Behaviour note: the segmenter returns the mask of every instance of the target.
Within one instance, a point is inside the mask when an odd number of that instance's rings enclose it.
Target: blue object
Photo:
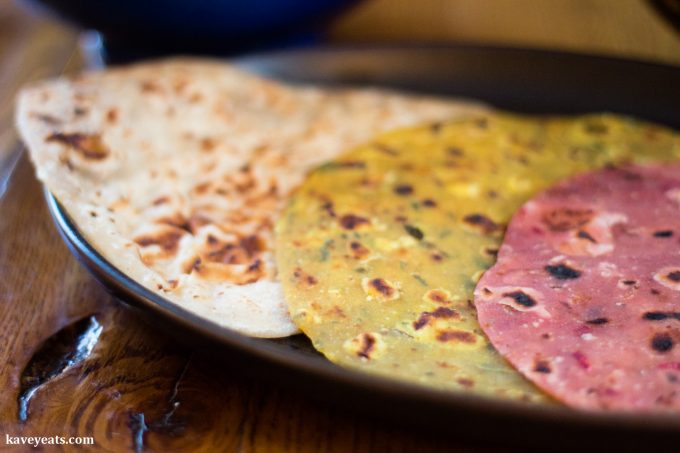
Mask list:
[[[48,7],[65,18],[85,28],[95,29],[103,33],[105,45],[117,48],[129,48],[137,52],[166,53],[202,53],[222,55],[294,45],[308,42],[319,36],[329,20],[358,0],[30,0]]]

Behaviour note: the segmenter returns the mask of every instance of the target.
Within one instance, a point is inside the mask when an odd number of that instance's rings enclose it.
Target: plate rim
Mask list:
[[[286,58],[296,54],[333,54],[343,52],[351,53],[372,51],[385,52],[399,52],[407,50],[413,50],[431,52],[448,52],[452,51],[463,52],[469,51],[474,53],[485,52],[514,53],[542,57],[573,58],[577,59],[606,61],[628,65],[632,64],[676,71],[680,76],[680,63],[675,63],[657,60],[649,58],[602,53],[595,51],[579,51],[565,48],[559,49],[552,49],[547,47],[497,44],[490,43],[486,44],[464,41],[455,43],[437,42],[398,42],[366,43],[331,43],[301,48],[285,48],[255,52],[231,58],[216,57],[217,60],[228,61],[240,66],[249,64],[251,61],[278,58]]]

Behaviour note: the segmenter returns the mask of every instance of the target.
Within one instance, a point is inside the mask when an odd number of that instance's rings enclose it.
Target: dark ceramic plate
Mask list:
[[[281,340],[265,340],[246,337],[213,324],[173,304],[135,282],[110,264],[85,240],[54,198],[46,192],[49,208],[63,237],[72,251],[103,284],[128,304],[143,308],[140,312],[150,315],[153,323],[168,328],[180,341],[196,342],[243,365],[244,369],[300,389],[310,396],[321,398],[364,412],[387,417],[417,429],[425,428],[440,435],[503,444],[584,449],[596,446],[640,448],[680,439],[680,417],[576,412],[560,406],[538,407],[472,395],[439,391],[338,368],[315,352],[303,335]],[[624,60],[540,51],[470,47],[371,47],[293,51],[238,59],[240,66],[266,75],[294,82],[374,85],[447,95],[464,96],[483,100],[501,108],[531,113],[579,113],[593,111],[610,111],[634,115],[678,128],[680,124],[680,68]]]

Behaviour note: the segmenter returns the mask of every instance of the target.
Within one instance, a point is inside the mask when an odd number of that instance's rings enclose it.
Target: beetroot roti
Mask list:
[[[571,406],[588,409],[680,411],[680,164],[663,166],[630,166],[619,169],[608,169],[575,177],[555,186],[527,203],[516,213],[509,226],[495,266],[482,275],[475,292],[475,301],[481,326],[499,352],[526,376],[543,389]]]

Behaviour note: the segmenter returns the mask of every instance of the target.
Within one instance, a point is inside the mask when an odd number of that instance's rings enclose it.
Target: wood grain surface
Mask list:
[[[331,39],[341,42],[462,42],[495,45],[523,46],[602,54],[680,64],[680,40],[677,32],[652,9],[647,0],[370,0],[361,3],[348,14],[340,18],[331,29]]]
[[[65,451],[231,451],[264,452],[293,451],[311,452],[434,451],[484,451],[480,446],[467,447],[449,437],[440,439],[326,405],[302,394],[245,376],[229,362],[202,356],[139,318],[138,314],[113,299],[74,259],[58,235],[47,212],[41,189],[25,156],[12,167],[5,158],[20,149],[11,125],[12,98],[19,84],[79,67],[73,56],[78,34],[69,28],[20,12],[8,2],[0,2],[0,345],[0,436],[94,436],[94,447],[61,447]],[[333,41],[459,40],[547,46],[636,56],[680,63],[680,40],[639,1],[588,0],[539,2],[496,0],[378,0],[366,2],[336,23],[331,34]],[[37,451],[31,447],[10,447],[0,437],[0,450]],[[22,396],[32,395],[22,412]],[[561,16],[558,26],[550,22]]]

